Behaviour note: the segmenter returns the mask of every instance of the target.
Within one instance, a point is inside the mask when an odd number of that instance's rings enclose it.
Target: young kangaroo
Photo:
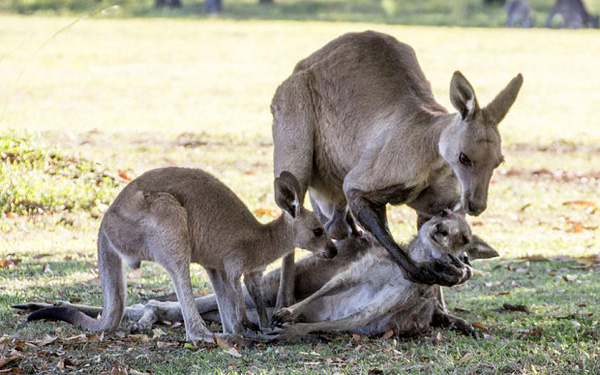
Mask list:
[[[255,327],[247,318],[240,280],[242,274],[248,290],[257,307],[260,327],[266,327],[268,320],[260,288],[261,273],[267,265],[298,247],[312,251],[325,258],[332,258],[337,254],[337,250],[313,212],[304,209],[298,181],[290,172],[283,172],[275,181],[275,200],[284,213],[277,219],[266,225],[259,223],[237,196],[219,180],[201,170],[178,168],[164,168],[147,172],[127,185],[107,211],[101,223],[98,239],[98,263],[103,295],[103,312],[100,320],[93,319],[75,309],[59,307],[40,310],[28,316],[28,321],[42,319],[63,320],[92,331],[113,330],[119,326],[125,310],[126,288],[122,267],[122,259],[132,268],[139,268],[142,260],[154,261],[163,266],[172,279],[184,318],[187,341],[214,342],[213,335],[206,327],[195,306],[191,285],[189,265],[193,262],[201,264],[206,270],[216,295],[224,334],[244,334],[246,329]]]
[[[480,107],[472,86],[460,72],[455,72],[450,82],[450,101],[458,113],[450,113],[435,100],[429,83],[420,67],[413,49],[389,35],[369,31],[360,33],[348,33],[330,42],[297,64],[291,76],[279,86],[272,101],[275,174],[287,169],[297,176],[304,192],[309,191],[314,210],[331,236],[337,240],[358,232],[354,220],[379,241],[402,268],[409,279],[419,283],[451,286],[465,279],[465,267],[451,265],[441,268],[437,265],[415,263],[394,240],[387,224],[386,204],[407,204],[418,212],[418,226],[444,208],[454,209],[458,204],[470,215],[479,215],[486,209],[489,184],[494,170],[502,161],[501,138],[498,126],[512,106],[523,83],[523,76],[519,74],[485,107]],[[280,289],[283,301],[291,301],[293,288],[288,286]],[[292,268],[294,263],[291,254],[283,262],[284,268]],[[284,283],[291,286],[292,279]]]
[[[373,243],[367,253],[353,262],[333,277],[316,292],[291,307],[281,309],[273,314],[273,320],[277,325],[296,320],[301,316],[303,323],[285,325],[283,332],[278,335],[278,339],[288,340],[316,331],[352,331],[367,335],[381,334],[391,329],[397,334],[410,335],[421,333],[429,329],[433,325],[442,325],[451,326],[465,333],[476,334],[471,325],[463,320],[449,315],[436,303],[436,289],[441,287],[414,283],[405,278],[401,270],[384,248]],[[420,229],[418,234],[406,248],[409,255],[415,262],[431,262],[435,260],[445,263],[456,263],[461,256],[473,246],[471,231],[463,215],[445,211],[426,222]],[[488,257],[498,254],[488,247]]]

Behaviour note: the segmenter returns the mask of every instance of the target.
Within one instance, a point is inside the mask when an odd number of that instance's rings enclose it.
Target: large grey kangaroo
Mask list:
[[[122,259],[132,268],[139,268],[142,260],[155,261],[164,267],[172,279],[182,312],[188,341],[214,342],[213,334],[207,329],[195,306],[190,277],[190,262],[199,263],[205,268],[215,291],[224,333],[237,335],[244,334],[246,328],[257,328],[247,318],[240,281],[241,275],[258,310],[260,328],[266,327],[268,320],[260,287],[262,272],[267,265],[298,247],[312,251],[323,257],[332,258],[337,254],[337,250],[314,213],[304,209],[298,181],[291,173],[283,171],[275,181],[275,201],[285,213],[267,225],[260,224],[237,196],[221,182],[209,174],[197,169],[165,168],[147,172],[128,184],[117,197],[103,217],[98,236],[98,264],[103,295],[103,311],[101,319],[95,320],[73,308],[56,307],[38,311],[28,317],[28,321],[42,319],[63,320],[92,331],[115,330],[120,323],[125,310],[126,288],[122,267]]]
[[[342,315],[351,316],[359,306],[368,307],[372,313],[363,325],[360,320],[351,320],[352,324],[342,325],[338,328],[324,327],[325,330],[353,330],[371,336],[381,334],[392,328],[399,334],[414,334],[409,330],[400,332],[399,327],[426,329],[431,325],[450,326],[469,334],[473,334],[472,326],[460,319],[447,314],[441,305],[436,305],[432,316],[428,314],[422,315],[417,313],[426,306],[429,313],[432,301],[422,301],[421,296],[440,290],[439,286],[428,286],[406,282],[400,270],[377,241],[366,235],[362,237],[351,236],[337,242],[339,254],[331,260],[311,255],[298,261],[295,268],[295,297],[299,302],[309,298],[314,301],[306,305],[302,314],[310,322],[334,320]],[[425,254],[427,258],[440,254],[443,258],[451,247],[455,252],[461,247],[471,260],[495,257],[499,254],[476,236],[471,237],[462,217],[452,214],[446,217],[435,217],[432,222],[422,227],[417,238],[408,247],[411,257]],[[180,303],[151,300],[146,304],[129,305],[125,311],[125,317],[135,322],[134,327],[150,328],[157,321],[181,321],[183,317]],[[265,275],[261,282],[264,302],[269,311],[275,306],[280,280],[280,270],[276,269]],[[196,306],[204,319],[220,321],[217,299],[214,294],[196,298]],[[69,306],[93,317],[99,316],[103,309],[99,307],[75,305],[59,300],[56,305]],[[323,306],[324,298],[317,302],[311,295],[323,288],[329,288],[333,282],[338,286],[327,298],[327,306]],[[259,321],[254,304],[248,292],[244,291],[249,318],[255,321]],[[360,299],[358,292],[367,290],[373,286],[387,283],[400,284],[400,289],[375,289],[372,294],[360,294]],[[13,307],[32,312],[52,305],[31,302]],[[382,300],[393,299],[398,303],[386,314],[377,313]],[[276,339],[288,339],[306,333],[294,331],[302,328],[297,327],[272,337]],[[287,317],[301,313],[296,309],[294,314],[280,313]],[[373,272],[362,268],[367,263]],[[448,256],[443,262],[452,261]],[[277,318],[277,322],[288,319]],[[439,239],[442,245],[435,243]]]
[[[503,119],[516,98],[523,81],[520,73],[484,108],[480,108],[472,86],[459,71],[455,72],[450,84],[450,100],[459,113],[451,114],[436,102],[412,48],[388,35],[368,31],[346,34],[330,42],[297,64],[292,75],[279,86],[272,101],[275,174],[287,169],[299,178],[303,191],[309,190],[313,208],[331,236],[338,239],[358,233],[353,218],[380,242],[404,271],[409,280],[425,284],[454,285],[465,279],[467,268],[459,263],[439,266],[415,263],[394,240],[387,226],[386,204],[407,204],[418,212],[418,226],[443,209],[461,206],[469,215],[478,215],[486,209],[488,187],[493,171],[503,160],[498,123]],[[293,302],[292,285],[293,254],[283,261],[284,276],[280,290],[280,307]]]

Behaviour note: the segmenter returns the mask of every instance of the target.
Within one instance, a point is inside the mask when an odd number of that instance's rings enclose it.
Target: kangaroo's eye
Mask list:
[[[316,237],[320,237],[323,236],[324,232],[325,231],[321,228],[315,228],[317,229],[313,229],[313,232]]]
[[[471,166],[472,164],[472,163],[468,156],[461,152],[459,158],[460,163],[466,166]]]
[[[469,243],[470,241],[468,237],[467,236],[463,236],[462,241],[463,239],[463,244],[465,244],[465,245]]]
[[[444,229],[440,231],[439,234],[443,236],[448,236],[449,234],[450,233],[446,230]]]

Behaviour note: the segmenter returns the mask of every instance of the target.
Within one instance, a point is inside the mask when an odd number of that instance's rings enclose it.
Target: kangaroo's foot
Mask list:
[[[432,320],[432,326],[437,327],[441,327],[450,329],[455,330],[467,336],[471,336],[477,339],[482,338],[482,335],[467,321],[449,314],[443,311],[438,307],[435,311]]]

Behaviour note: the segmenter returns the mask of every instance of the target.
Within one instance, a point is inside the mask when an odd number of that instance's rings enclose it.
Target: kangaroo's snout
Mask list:
[[[329,241],[326,245],[326,246],[324,251],[319,253],[318,255],[323,258],[327,259],[331,259],[338,255],[338,250],[334,243]]]
[[[469,200],[466,206],[466,209],[468,214],[473,216],[477,216],[484,212],[487,207],[487,202],[483,201],[483,202],[476,203],[475,201]]]

